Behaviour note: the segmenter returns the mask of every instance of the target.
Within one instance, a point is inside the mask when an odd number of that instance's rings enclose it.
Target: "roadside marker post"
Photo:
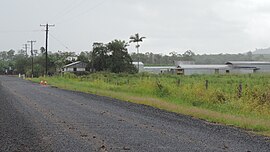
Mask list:
[[[40,83],[40,85],[42,85],[46,86],[47,85],[47,81],[45,80],[41,80]]]

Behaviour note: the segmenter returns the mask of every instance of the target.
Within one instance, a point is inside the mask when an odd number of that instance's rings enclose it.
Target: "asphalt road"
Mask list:
[[[68,91],[32,83],[15,77],[0,76],[0,151],[14,151],[18,152],[33,151],[70,151],[74,152],[87,151],[151,151],[155,152],[162,151],[166,152],[173,151],[240,151],[245,152],[252,151],[256,152],[263,151],[270,151],[270,143],[268,138],[251,134],[236,128],[213,124],[186,116],[167,112],[146,106],[134,104],[104,97],[83,93]]]

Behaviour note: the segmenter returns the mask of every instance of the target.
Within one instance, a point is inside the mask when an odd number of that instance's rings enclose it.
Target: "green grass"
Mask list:
[[[228,125],[232,125],[238,127],[261,134],[270,136],[270,74],[236,75],[199,75],[187,76],[165,75],[155,75],[144,73],[135,75],[104,73],[98,73],[85,76],[77,77],[71,74],[67,74],[62,77],[58,76],[43,78],[36,78],[31,81],[39,82],[42,80],[47,80],[49,84],[64,89],[73,90],[105,96],[107,96],[139,104],[143,104],[170,111],[187,115],[206,120],[210,122],[220,123]],[[205,82],[208,79],[208,89],[206,89]],[[241,82],[242,89],[238,90]]]

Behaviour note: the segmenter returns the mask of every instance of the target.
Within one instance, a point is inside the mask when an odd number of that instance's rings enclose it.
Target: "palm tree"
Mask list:
[[[130,36],[130,40],[129,43],[136,43],[137,45],[136,46],[138,58],[138,72],[139,70],[139,59],[140,61],[139,54],[139,46],[140,48],[139,42],[142,42],[144,38],[145,39],[147,37],[140,37],[138,33],[137,34]]]

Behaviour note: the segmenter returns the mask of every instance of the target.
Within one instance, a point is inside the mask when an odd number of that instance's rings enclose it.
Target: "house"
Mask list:
[[[74,62],[64,66],[63,65],[62,72],[82,72],[86,71],[86,68],[87,64],[83,62],[79,61],[75,62]]]

